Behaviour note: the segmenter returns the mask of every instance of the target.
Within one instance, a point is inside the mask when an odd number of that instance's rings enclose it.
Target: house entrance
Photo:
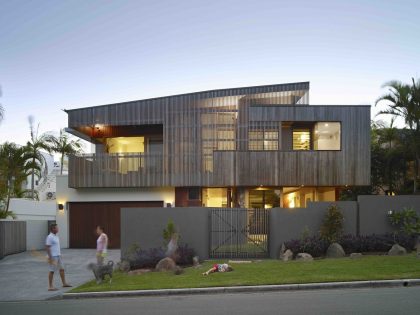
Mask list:
[[[249,209],[227,208],[221,208],[219,209],[210,209],[210,251],[209,256],[212,258],[264,258],[269,257],[268,243],[269,221],[269,210],[265,209]]]

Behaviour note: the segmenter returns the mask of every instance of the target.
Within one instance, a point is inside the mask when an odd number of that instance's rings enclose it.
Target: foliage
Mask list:
[[[413,208],[405,208],[400,211],[394,211],[388,216],[391,224],[399,229],[399,232],[404,234],[411,235],[420,234],[420,218],[417,213]]]
[[[6,219],[12,217],[10,218],[15,219],[17,218],[15,214],[15,213],[11,212],[13,211],[8,211],[0,209],[0,219]]]
[[[420,153],[420,80],[415,81],[412,77],[412,85],[403,83],[395,80],[386,83],[382,86],[388,88],[389,92],[383,95],[377,99],[376,104],[383,101],[387,101],[387,109],[379,112],[378,115],[386,114],[395,117],[399,117],[403,118],[405,123],[409,128],[408,140],[406,144],[405,151],[411,154],[408,160],[413,162],[412,182],[413,184],[413,193],[416,193],[417,189],[417,182],[419,179]]]
[[[144,250],[139,247],[133,247],[130,249],[130,253],[126,253],[125,259],[129,261],[131,269],[150,268],[155,268],[156,264],[162,259],[166,257],[164,248],[152,248]],[[186,244],[179,246],[175,254],[177,258],[176,264],[183,266],[192,264],[192,259],[195,255],[195,251]]]
[[[22,189],[23,184],[33,170],[37,174],[40,170],[39,165],[32,165],[32,156],[27,147],[22,147],[12,143],[6,142],[0,146],[0,199],[1,209],[7,213],[9,208],[9,204],[10,198],[15,197],[21,198],[29,196],[29,191]]]
[[[361,253],[378,252],[387,252],[393,246],[395,242],[409,250],[414,248],[416,240],[414,236],[407,235],[402,233],[394,237],[392,233],[386,233],[388,234],[378,235],[377,234],[356,236],[350,234],[342,235],[337,241],[343,248],[346,253],[361,252]],[[314,257],[323,257],[325,254],[329,245],[327,241],[316,235],[302,239],[291,240],[285,243],[286,248],[292,250],[293,253],[305,252],[310,254]]]
[[[167,245],[171,239],[173,234],[177,233],[176,232],[176,228],[174,223],[172,219],[169,219],[169,220],[166,227],[163,231],[163,238],[165,242],[165,245]]]
[[[310,254],[314,257],[319,257],[324,256],[329,244],[328,242],[317,235],[313,235],[315,236],[311,236],[304,238],[291,240],[285,243],[286,248],[291,250],[294,254],[301,253],[305,252]]]
[[[75,140],[71,139],[69,135],[63,130],[60,130],[60,134],[59,137],[49,136],[51,137],[46,138],[47,143],[50,145],[50,149],[55,152],[60,154],[60,159],[61,165],[60,174],[63,174],[64,158],[67,155],[81,153],[83,145],[79,139]]]
[[[36,169],[40,170],[45,163],[45,159],[41,152],[43,150],[50,152],[52,151],[50,144],[53,135],[43,134],[39,135],[39,123],[36,129],[34,127],[34,117],[29,115],[28,119],[30,126],[30,141],[27,142],[26,146],[28,151],[31,155],[31,160],[29,164],[32,170],[31,173],[31,198],[36,200],[35,185],[35,181]],[[47,173],[47,169],[45,167],[45,173]],[[42,174],[37,175],[41,176]]]
[[[320,233],[321,238],[331,243],[336,242],[338,238],[342,235],[343,231],[343,215],[340,209],[336,204],[331,204],[328,208],[321,226]]]

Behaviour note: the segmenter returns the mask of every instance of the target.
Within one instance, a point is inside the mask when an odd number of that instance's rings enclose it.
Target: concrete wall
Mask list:
[[[209,250],[209,221],[208,208],[182,208],[179,207],[175,208],[121,208],[121,251],[123,255],[127,249],[133,244],[137,244],[143,249],[160,247],[164,245],[162,233],[163,229],[166,228],[168,222],[171,218],[181,236],[180,243],[185,243],[194,248],[198,256],[203,259],[207,259]]]
[[[420,195],[408,195],[406,196],[359,196],[358,200],[360,215],[360,234],[383,234],[389,232],[391,232],[395,229],[390,225],[389,220],[387,215],[389,210],[397,211],[401,210],[405,207],[415,209],[420,216]]]
[[[44,220],[42,221],[51,220],[55,220],[56,214],[56,208],[57,206],[55,201],[37,201],[33,200],[12,198],[10,202],[9,210],[15,213],[18,220]]]
[[[306,227],[309,231],[310,235],[316,234],[319,232],[322,221],[328,207],[332,204],[337,204],[343,213],[344,219],[344,233],[349,234],[356,234],[357,230],[357,202],[353,201],[344,201],[340,202],[309,202],[307,208],[295,208],[291,209],[279,208],[271,208],[270,215],[269,246],[271,258],[277,258],[281,244],[292,239],[299,239],[301,236]]]
[[[6,220],[0,220],[0,260],[5,256],[25,251],[26,249],[26,221]]]
[[[168,203],[175,204],[175,189],[172,187],[150,188],[94,188],[74,189],[68,187],[68,175],[57,175],[57,182],[56,203],[65,205],[69,202],[83,202],[126,201],[158,201],[163,200],[165,205]],[[57,223],[59,226],[60,232],[60,243],[63,248],[69,248],[69,229],[68,225],[69,219],[67,206],[64,211],[57,211]]]

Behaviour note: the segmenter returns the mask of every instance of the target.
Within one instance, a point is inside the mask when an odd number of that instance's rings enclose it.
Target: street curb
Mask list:
[[[141,290],[119,291],[95,292],[73,293],[65,293],[60,297],[64,299],[105,298],[114,297],[166,296],[171,295],[188,295],[207,294],[230,293],[260,292],[281,291],[311,290],[324,289],[360,288],[398,287],[419,286],[420,284],[420,279],[400,279],[398,280],[361,281],[345,282],[315,283],[299,284],[273,285],[251,286],[218,287],[198,288],[171,289],[155,290]]]

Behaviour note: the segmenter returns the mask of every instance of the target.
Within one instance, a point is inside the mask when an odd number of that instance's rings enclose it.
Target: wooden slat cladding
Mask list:
[[[162,155],[138,154],[72,156],[69,160],[69,186],[74,188],[87,187],[160,187],[165,186],[186,187],[255,186],[259,185],[272,186],[316,185],[322,186],[343,185],[368,185],[370,181],[370,106],[307,106],[309,83],[299,83],[201,92],[69,111],[69,126],[87,134],[97,124],[102,125],[108,135],[121,136],[122,126],[137,126],[146,128],[157,124],[162,126],[163,150]],[[291,151],[291,130],[282,126],[290,126],[290,122],[316,122],[321,121],[341,122],[341,146],[339,151]],[[278,151],[276,143],[275,151],[249,151],[249,130],[278,130]]]

